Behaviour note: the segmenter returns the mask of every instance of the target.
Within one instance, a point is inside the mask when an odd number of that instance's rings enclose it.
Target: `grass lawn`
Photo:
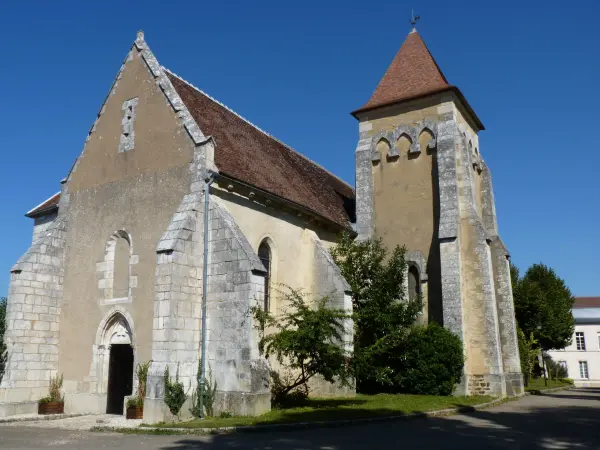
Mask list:
[[[529,380],[528,386],[524,387],[526,391],[535,391],[554,388],[563,387],[571,387],[571,384],[549,379],[547,381],[547,387],[544,382],[544,378],[535,378]]]
[[[378,417],[405,414],[415,412],[424,412],[449,408],[471,406],[491,401],[494,397],[484,396],[458,397],[449,397],[418,395],[399,395],[379,394],[377,395],[359,395],[351,398],[309,399],[301,405],[288,408],[276,409],[257,417],[239,417],[198,419],[186,422],[168,423],[162,423],[155,426],[166,428],[206,428],[259,425],[300,422],[331,421],[336,420]]]

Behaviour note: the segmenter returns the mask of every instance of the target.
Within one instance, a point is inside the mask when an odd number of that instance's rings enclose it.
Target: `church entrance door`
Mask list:
[[[107,410],[107,414],[123,414],[124,401],[124,397],[132,394],[133,382],[133,365],[134,361],[133,354],[133,347],[129,344],[111,344],[110,350],[108,387]]]

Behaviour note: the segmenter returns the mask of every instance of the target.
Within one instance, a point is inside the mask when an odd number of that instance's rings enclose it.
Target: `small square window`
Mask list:
[[[586,349],[584,333],[582,332],[576,332],[576,347],[578,351],[585,351]]]
[[[579,366],[580,378],[583,379],[589,379],[588,365],[587,361],[579,361]]]

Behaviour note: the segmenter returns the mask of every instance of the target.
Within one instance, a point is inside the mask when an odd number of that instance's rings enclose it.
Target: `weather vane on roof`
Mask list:
[[[414,10],[411,10],[412,17],[411,18],[410,22],[414,31],[416,28],[416,24],[420,17],[419,15],[415,16],[414,14]]]

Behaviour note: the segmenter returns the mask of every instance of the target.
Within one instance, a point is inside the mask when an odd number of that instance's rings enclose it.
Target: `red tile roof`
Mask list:
[[[378,106],[421,96],[430,93],[442,91],[451,87],[418,33],[414,31],[409,34],[384,75],[370,99],[361,109],[368,109]]]
[[[43,202],[42,203],[26,213],[26,217],[36,218],[36,217],[54,212],[58,209],[58,205],[60,198],[60,191],[48,199]]]
[[[407,37],[382,78],[370,99],[364,106],[351,114],[355,115],[360,112],[391,104],[445,91],[452,91],[456,93],[474,119],[479,128],[484,129],[483,125],[458,88],[449,84],[418,32],[412,31]]]
[[[576,297],[574,303],[573,308],[600,308],[600,297]]]
[[[203,132],[214,137],[216,142],[215,161],[220,173],[293,203],[345,228],[350,228],[350,223],[354,221],[354,190],[346,183],[318,165],[258,128],[200,90],[168,71],[166,72],[174,87]],[[27,213],[27,217],[36,217],[57,206],[60,195],[57,194]]]
[[[218,169],[223,174],[279,197],[297,204],[348,229],[353,218],[355,193],[349,185],[310,160],[258,128],[234,112],[184,80],[168,71],[166,71],[174,87],[203,132],[214,137],[216,141],[215,162]]]

